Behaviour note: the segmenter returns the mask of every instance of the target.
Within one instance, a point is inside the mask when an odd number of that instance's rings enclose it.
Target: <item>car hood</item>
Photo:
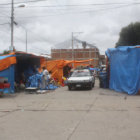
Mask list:
[[[85,76],[87,77],[70,77],[68,80],[76,81],[75,80],[77,81],[88,80],[89,80],[93,77],[90,76]]]

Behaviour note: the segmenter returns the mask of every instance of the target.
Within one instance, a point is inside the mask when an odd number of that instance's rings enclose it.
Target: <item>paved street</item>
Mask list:
[[[125,94],[99,88],[97,82],[95,88],[92,90],[86,90],[68,91],[66,87],[57,89],[56,91],[45,94],[28,94],[22,93],[1,98],[0,99],[0,140],[139,140],[140,138],[140,96],[129,96]]]

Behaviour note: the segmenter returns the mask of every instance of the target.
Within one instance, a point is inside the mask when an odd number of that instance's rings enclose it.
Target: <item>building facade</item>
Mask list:
[[[93,65],[95,67],[99,66],[100,54],[98,48],[87,48],[85,49],[51,49],[51,58],[54,60],[59,60],[63,59],[68,60],[82,60],[93,59],[93,61],[87,63],[90,65]]]
[[[106,60],[105,55],[100,55],[100,65],[106,65]]]

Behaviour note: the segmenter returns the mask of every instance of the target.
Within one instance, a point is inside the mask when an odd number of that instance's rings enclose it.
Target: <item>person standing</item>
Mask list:
[[[47,82],[48,78],[48,74],[49,76],[48,70],[44,67],[43,66],[43,70],[42,83],[42,89],[46,89],[46,88],[48,85],[48,80]]]

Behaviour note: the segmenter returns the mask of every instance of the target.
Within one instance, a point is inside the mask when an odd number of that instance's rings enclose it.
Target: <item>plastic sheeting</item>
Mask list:
[[[48,71],[51,71],[52,73],[52,77],[56,79],[58,79],[58,81],[62,84],[63,79],[62,81],[63,73],[63,69],[66,65],[70,65],[74,64],[75,67],[79,65],[90,65],[88,64],[84,64],[91,61],[93,61],[93,59],[89,59],[89,60],[74,61],[66,60],[57,60],[47,61],[43,61],[41,64],[41,68],[44,67],[46,67]]]
[[[15,71],[14,73],[15,69],[14,65],[11,65],[8,69],[1,71],[0,72],[0,77],[5,77],[3,78],[8,79],[8,83],[10,83],[10,88],[0,89],[1,92],[6,93],[14,93],[14,88],[15,74],[14,75]]]
[[[39,88],[41,84],[42,74],[36,74],[34,75],[33,75],[29,77],[27,82],[26,87],[38,87]]]
[[[26,78],[27,79],[33,75],[39,74],[37,73],[39,72],[32,67],[28,67],[24,72],[24,74]]]
[[[4,78],[8,80],[8,83],[10,83],[10,88],[0,89],[0,92],[7,93],[14,93],[14,89],[15,73],[15,69],[14,64],[16,64],[16,60],[15,53],[10,53],[10,54],[2,56],[0,56],[0,77]]]
[[[26,87],[36,87],[40,89],[41,89],[42,85],[41,87],[42,83],[42,78],[43,74],[41,73],[40,75],[39,73],[31,76],[30,76],[27,82]],[[52,84],[50,84],[47,86],[46,87],[45,89],[42,90],[55,90],[57,87],[58,89],[58,87]]]
[[[89,68],[89,70],[94,71],[95,70],[96,71],[100,71],[100,69],[98,68]]]
[[[107,54],[110,64],[110,80],[109,85],[110,89],[112,89],[119,92],[125,92],[131,95],[138,93],[138,92],[140,88],[140,48],[137,47],[139,46],[123,46],[118,48],[108,49],[106,52],[106,56]]]
[[[16,58],[14,53],[10,53],[12,54],[1,56],[0,57],[0,71],[2,71],[10,67],[11,65],[16,64]]]

